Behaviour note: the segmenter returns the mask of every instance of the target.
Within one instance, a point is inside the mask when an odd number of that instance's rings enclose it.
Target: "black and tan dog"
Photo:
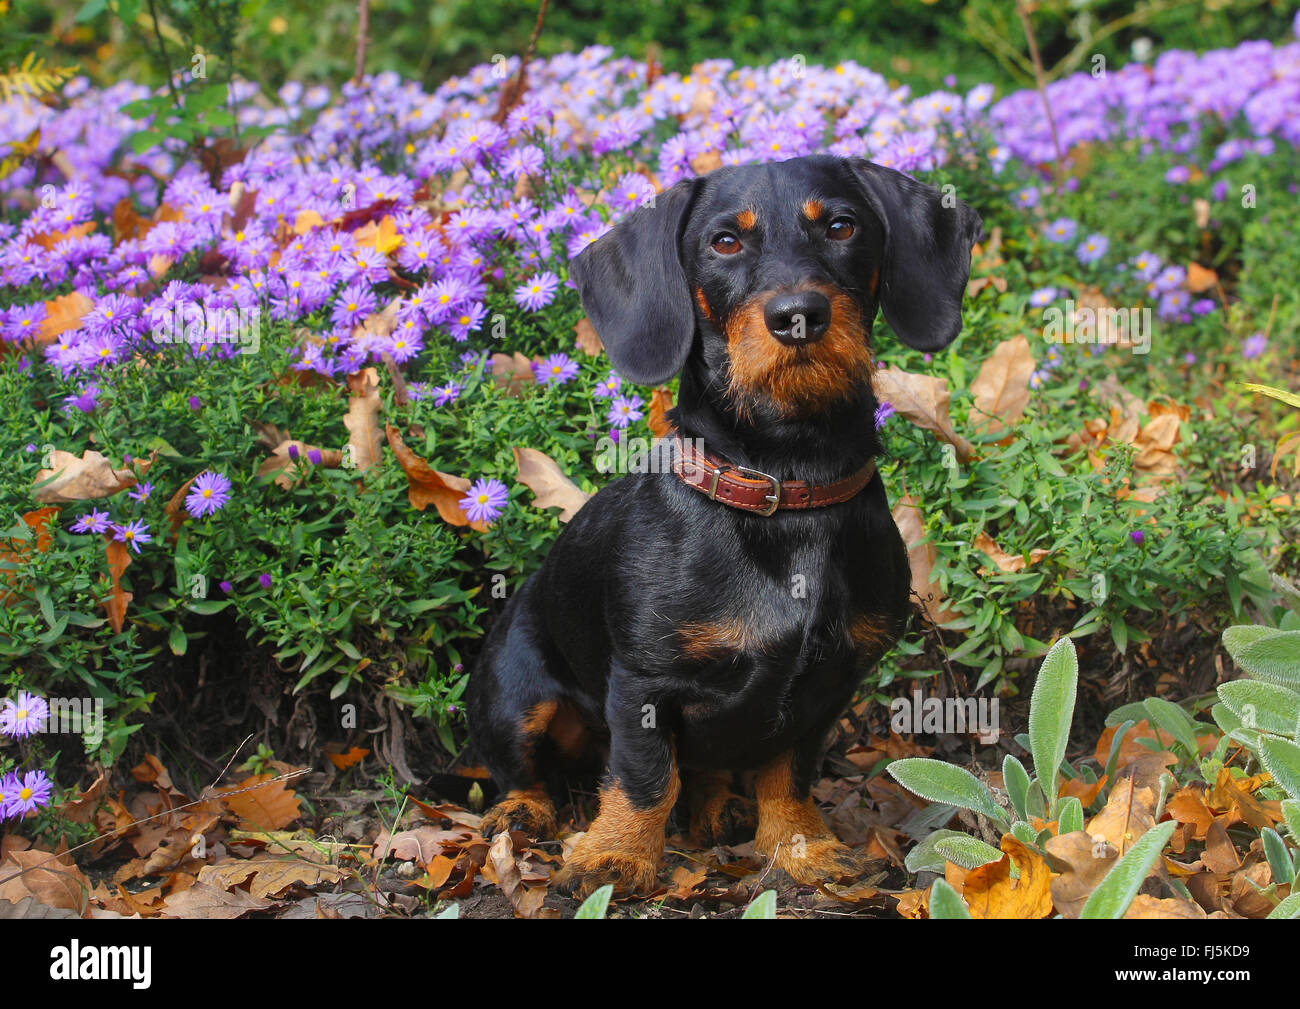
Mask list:
[[[540,837],[555,831],[554,805],[545,786],[567,762],[595,758],[606,768],[598,815],[565,864],[559,883],[584,895],[609,882],[620,892],[654,889],[670,813],[684,791],[693,835],[702,843],[719,843],[751,816],[755,804],[733,793],[735,772],[756,771],[757,849],[800,882],[850,877],[861,869],[860,855],[836,839],[810,797],[829,733],[870,667],[901,634],[909,608],[909,563],[872,460],[881,450],[875,428],[870,332],[878,307],[900,338],[917,349],[938,350],[955,339],[979,217],[969,206],[891,170],[863,161],[819,156],[725,169],[677,184],[625,219],[571,262],[571,275],[618,374],[650,386],[680,375],[676,452],[670,471],[630,475],[611,483],[582,508],[494,626],[470,682],[467,701],[471,738],[504,794],[483,820],[485,836],[515,828]]]

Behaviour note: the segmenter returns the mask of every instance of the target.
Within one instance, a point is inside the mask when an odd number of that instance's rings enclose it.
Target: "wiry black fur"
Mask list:
[[[845,630],[855,615],[876,614],[896,637],[909,609],[909,567],[879,476],[845,504],[762,517],[711,501],[665,472],[616,479],[585,505],[557,539],[546,562],[504,609],[472,674],[467,700],[472,740],[502,791],[532,787],[553,771],[553,752],[521,738],[521,724],[537,703],[569,701],[599,741],[608,741],[608,771],[639,808],[660,802],[673,767],[746,770],[793,750],[796,787],[805,793],[816,775],[824,740],[877,656],[851,644]],[[584,251],[570,266],[583,303],[619,374],[651,385],[682,374],[674,419],[685,438],[700,438],[715,456],[780,477],[825,483],[843,478],[880,453],[870,382],[815,415],[791,419],[759,395],[740,405],[727,390],[728,343],[715,320],[762,292],[820,283],[846,293],[859,305],[866,333],[879,307],[904,341],[930,351],[949,344],[960,330],[960,304],[980,219],[969,206],[869,162],[818,156],[771,164],[726,168],[671,188]],[[679,633],[684,624],[742,620],[759,647],[718,657],[685,659]],[[721,256],[710,247],[718,231],[735,231],[736,213],[752,207],[758,220],[740,255]],[[826,222],[843,214],[857,225],[851,240],[831,243],[824,234]],[[808,221],[799,210],[810,197],[827,207],[820,221]],[[654,728],[644,728],[646,705],[653,705]],[[699,288],[711,309],[707,314],[693,296]]]

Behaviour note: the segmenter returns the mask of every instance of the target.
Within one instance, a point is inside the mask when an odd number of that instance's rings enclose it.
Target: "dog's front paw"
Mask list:
[[[554,837],[557,825],[553,805],[548,796],[537,790],[516,790],[507,793],[503,798],[484,814],[480,823],[480,834],[489,840],[500,833],[518,830],[535,840],[548,840]]]
[[[796,883],[807,885],[829,882],[846,882],[860,878],[875,862],[862,851],[851,848],[833,837],[805,839],[797,836],[790,843],[781,845],[776,853],[775,866],[789,875]]]
[[[637,853],[615,850],[599,850],[583,851],[580,843],[553,880],[553,884],[562,892],[584,899],[606,884],[612,885],[615,896],[650,894],[657,887],[658,867],[657,863]]]
[[[691,819],[690,830],[691,839],[697,844],[707,847],[739,843],[753,837],[757,824],[757,807],[754,801],[745,797],[728,792],[711,797],[707,804],[695,812]]]

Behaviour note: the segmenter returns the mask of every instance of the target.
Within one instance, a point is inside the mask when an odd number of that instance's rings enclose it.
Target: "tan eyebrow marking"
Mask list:
[[[752,230],[756,224],[756,212],[752,209],[746,209],[739,212],[736,216],[738,226],[743,230]]]
[[[824,211],[824,206],[820,200],[813,198],[809,198],[803,204],[801,209],[804,216],[811,221],[815,221],[821,216]]]

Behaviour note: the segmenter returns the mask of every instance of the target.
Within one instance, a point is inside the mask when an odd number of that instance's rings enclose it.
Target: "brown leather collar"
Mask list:
[[[733,465],[698,448],[693,442],[674,434],[673,472],[686,485],[705,494],[711,499],[739,509],[767,516],[779,509],[805,509],[828,506],[850,500],[864,488],[876,472],[875,460],[870,460],[852,475],[829,484],[816,485],[800,480],[780,481],[775,477],[760,471]]]

